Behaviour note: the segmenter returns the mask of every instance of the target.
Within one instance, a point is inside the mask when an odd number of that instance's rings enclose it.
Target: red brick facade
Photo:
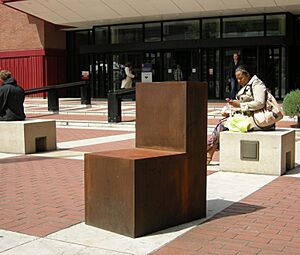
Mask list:
[[[0,2],[0,28],[1,32],[0,43],[0,69],[7,69],[11,70],[12,74],[25,89],[29,88],[38,87],[51,84],[56,84],[65,82],[66,58],[66,32],[58,30],[57,26],[40,19],[6,6]]]

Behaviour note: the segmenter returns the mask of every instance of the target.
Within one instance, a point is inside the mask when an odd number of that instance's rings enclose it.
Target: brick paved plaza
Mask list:
[[[61,110],[59,114],[52,114],[47,111],[47,103],[46,99],[26,99],[26,112],[28,118],[56,119],[58,151],[23,155],[0,153],[0,254],[113,254],[195,254],[233,254],[237,255],[248,254],[270,255],[285,254],[291,255],[300,253],[300,159],[299,155],[300,133],[296,131],[296,168],[281,177],[249,174],[231,173],[218,171],[219,153],[216,153],[211,164],[207,167],[207,218],[199,220],[136,239],[126,237],[85,225],[84,220],[84,208],[83,157],[85,153],[116,149],[133,148],[135,144],[135,102],[125,101],[122,106],[123,122],[118,124],[107,124],[107,101],[93,101],[91,108],[80,105],[78,100],[61,99]],[[208,133],[219,119],[220,102],[208,102]],[[296,122],[286,117],[277,127],[293,128]]]

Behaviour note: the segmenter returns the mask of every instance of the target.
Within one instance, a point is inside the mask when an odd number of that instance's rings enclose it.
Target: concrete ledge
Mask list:
[[[43,120],[27,119],[23,121],[0,121],[0,152],[11,153],[16,153],[25,154],[45,151],[56,150],[56,126],[54,120]]]
[[[284,174],[286,170],[294,168],[295,164],[295,131],[287,129],[277,129],[274,131],[259,131],[244,133],[232,132],[226,131],[220,133],[220,171],[228,171],[246,173],[277,175],[278,176]]]

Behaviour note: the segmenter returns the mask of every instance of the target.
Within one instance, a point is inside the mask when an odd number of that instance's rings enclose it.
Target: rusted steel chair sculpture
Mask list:
[[[207,84],[198,82],[163,82],[159,83],[138,83],[136,90],[136,148],[85,154],[85,220],[87,224],[131,237],[136,237],[204,217],[206,213],[206,147],[207,113]]]

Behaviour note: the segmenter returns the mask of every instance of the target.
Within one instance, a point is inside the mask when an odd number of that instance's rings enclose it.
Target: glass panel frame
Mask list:
[[[157,42],[162,40],[162,26],[161,22],[157,22],[153,23],[148,23],[144,24],[144,42]]]
[[[284,98],[285,94],[286,96],[287,86],[287,81],[286,74],[287,76],[286,63],[286,49],[285,47],[281,47],[281,98]]]
[[[97,45],[107,45],[109,42],[109,30],[108,26],[104,26],[106,27],[94,27],[94,44]]]
[[[259,15],[255,16],[247,16],[231,17],[227,17],[223,18],[222,26],[223,30],[222,35],[223,38],[249,37],[257,37],[264,36],[264,16],[262,15]]]
[[[273,15],[266,15],[266,36],[282,36],[286,35],[286,15],[284,14],[275,14]]]
[[[200,20],[196,19],[191,20],[175,21],[163,22],[163,41],[182,40],[190,40],[199,39],[200,33]]]
[[[298,16],[297,21],[296,30],[297,28],[297,41],[300,41],[300,16]]]
[[[75,49],[79,49],[81,46],[85,45],[89,45],[91,42],[91,31],[89,30],[79,30],[74,32],[74,43]]]
[[[118,44],[135,43],[139,43],[143,41],[142,34],[143,36],[143,25],[141,24],[132,24],[128,25],[118,25],[112,26],[110,27],[111,35],[111,44]]]
[[[202,39],[215,39],[220,38],[221,33],[220,28],[221,30],[221,23],[220,25],[221,19],[219,18],[211,18],[209,19],[204,19],[202,20],[202,24],[201,35]]]

